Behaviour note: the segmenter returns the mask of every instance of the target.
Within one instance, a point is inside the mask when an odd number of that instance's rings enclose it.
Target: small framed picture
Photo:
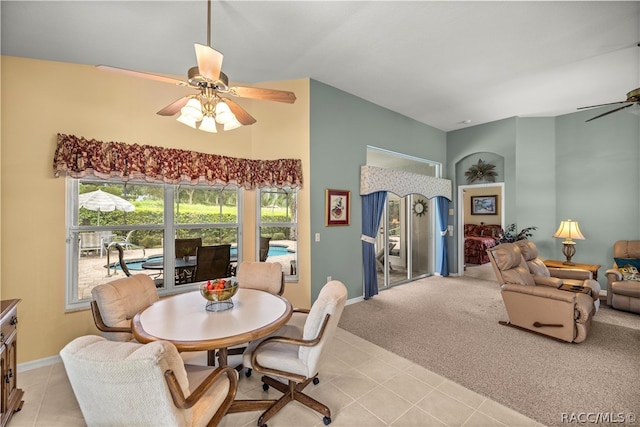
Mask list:
[[[350,215],[350,191],[343,190],[327,189],[326,191],[325,216],[326,218],[325,225],[330,226],[349,225]]]
[[[494,196],[471,196],[471,215],[497,215],[497,196],[493,195]]]

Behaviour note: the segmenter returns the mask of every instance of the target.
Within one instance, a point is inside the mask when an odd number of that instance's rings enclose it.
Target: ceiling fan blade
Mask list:
[[[97,65],[96,67],[99,69],[112,72],[153,80],[161,82],[173,84],[181,86],[189,86],[187,83],[179,80],[158,75],[142,72],[125,69],[104,65]]]
[[[159,115],[166,116],[172,116],[178,113],[181,109],[181,108],[185,106],[187,102],[193,96],[185,96],[168,105],[156,113]]]
[[[634,103],[631,103],[631,104],[623,106],[607,112],[599,115],[588,120],[585,121],[588,122],[616,112],[626,108],[630,107],[634,105]]]
[[[269,89],[248,87],[232,87],[228,90],[230,94],[240,97],[253,99],[275,101],[289,103],[294,103],[296,99],[294,92]]]
[[[195,48],[199,74],[212,81],[219,81],[223,58],[223,54],[210,47],[196,43]]]
[[[620,104],[625,103],[630,101],[618,101],[620,102],[616,102],[601,104],[589,106],[576,108],[578,109],[577,110],[587,109],[592,108],[605,106],[610,105]]]
[[[243,125],[250,125],[256,122],[256,119],[254,118],[245,110],[238,104],[234,101],[228,98],[223,98],[225,103],[229,106],[230,109],[236,117],[237,120]]]

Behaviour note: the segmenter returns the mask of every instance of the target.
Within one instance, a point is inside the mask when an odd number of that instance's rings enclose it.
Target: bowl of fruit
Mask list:
[[[206,308],[210,311],[218,311],[228,309],[233,307],[233,301],[230,299],[237,293],[238,287],[237,279],[233,278],[221,278],[219,279],[209,280],[201,284],[199,289],[202,296],[208,301]]]

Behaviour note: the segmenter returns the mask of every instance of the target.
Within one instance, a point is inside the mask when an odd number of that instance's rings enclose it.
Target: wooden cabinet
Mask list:
[[[16,299],[0,301],[1,305],[0,326],[0,426],[4,427],[9,421],[14,412],[18,411],[22,408],[23,402],[22,398],[24,393],[22,389],[17,388],[17,325],[18,321],[17,310],[17,304],[21,301]]]

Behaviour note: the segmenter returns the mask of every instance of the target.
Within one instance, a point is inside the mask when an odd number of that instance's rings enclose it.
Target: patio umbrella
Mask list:
[[[96,191],[85,193],[79,195],[79,207],[98,212],[98,226],[99,224],[99,216],[100,212],[111,212],[115,210],[126,212],[132,212],[135,210],[135,206],[128,201],[118,196],[103,191],[99,189]]]

